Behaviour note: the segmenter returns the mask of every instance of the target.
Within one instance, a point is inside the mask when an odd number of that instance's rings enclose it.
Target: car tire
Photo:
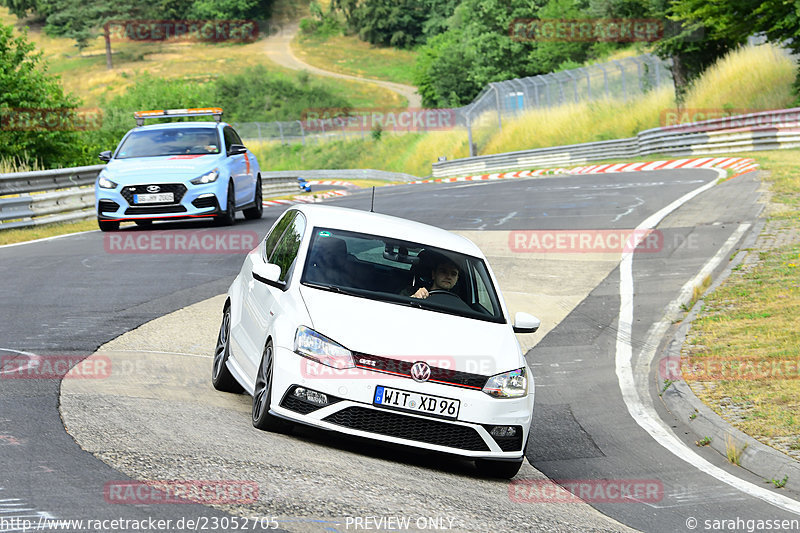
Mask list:
[[[268,341],[264,349],[256,380],[253,398],[253,406],[251,416],[253,426],[262,430],[274,432],[286,432],[292,427],[289,423],[269,413],[272,388],[272,382],[274,358],[274,349],[271,341]]]
[[[137,220],[136,219],[135,224],[140,227],[148,227],[152,226],[152,220]]]
[[[229,305],[225,307],[213,359],[212,376],[212,384],[216,390],[233,393],[240,393],[244,390],[228,369],[226,363],[230,355],[230,340],[231,310]]]
[[[98,218],[98,225],[101,231],[115,231],[119,229],[120,225],[120,221],[111,221],[103,220]]]
[[[217,225],[222,226],[230,226],[234,224],[235,220],[235,190],[232,182],[230,182],[228,186],[226,205],[226,210],[215,218]]]
[[[489,459],[476,459],[475,464],[477,469],[480,474],[486,477],[509,479],[513,478],[519,471],[523,463],[524,458],[521,458],[517,461],[513,461]]]
[[[260,219],[263,213],[262,186],[261,177],[258,176],[254,193],[254,206],[243,211],[245,218],[249,220]]]

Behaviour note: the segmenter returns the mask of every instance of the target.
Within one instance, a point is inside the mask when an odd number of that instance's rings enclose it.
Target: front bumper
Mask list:
[[[224,204],[220,199],[217,189],[213,184],[198,186],[181,183],[162,183],[148,184],[139,184],[119,186],[114,189],[104,189],[96,186],[96,206],[98,219],[107,221],[150,220],[212,217],[221,213],[220,206]],[[158,185],[160,191],[173,193],[173,202],[141,203],[135,203],[135,195],[145,193],[149,185]]]
[[[529,395],[514,399],[496,399],[478,390],[429,382],[419,383],[411,379],[361,369],[335,370],[303,358],[288,349],[278,347],[275,351],[271,410],[275,415],[297,422],[324,429],[398,444],[473,458],[518,459],[522,457],[532,418],[534,399],[532,380]],[[409,412],[393,410],[373,405],[375,390],[379,385],[418,393],[459,400],[461,407],[457,419],[443,419]],[[297,387],[322,393],[328,397],[328,405],[321,406],[298,397],[293,393]],[[514,426],[517,430],[513,437],[494,437],[489,433],[494,426]]]

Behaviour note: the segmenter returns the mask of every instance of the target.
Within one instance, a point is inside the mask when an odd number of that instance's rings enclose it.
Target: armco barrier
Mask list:
[[[727,117],[642,131],[634,138],[580,144],[466,158],[434,163],[432,173],[435,178],[464,175],[492,173],[501,171],[558,165],[580,164],[590,161],[633,158],[656,154],[681,156],[792,148],[800,146],[800,107]]]
[[[6,174],[0,174],[0,230],[91,218],[95,217],[93,184],[104,165]],[[406,174],[368,169],[345,169],[339,170],[261,171],[263,199],[299,192],[297,178],[316,179],[379,179],[391,181],[412,181],[418,177]]]
[[[93,218],[97,215],[94,206],[94,182],[103,165],[7,174],[0,174],[0,230]],[[289,194],[298,191],[296,172],[294,176],[262,176],[262,194],[264,198]]]

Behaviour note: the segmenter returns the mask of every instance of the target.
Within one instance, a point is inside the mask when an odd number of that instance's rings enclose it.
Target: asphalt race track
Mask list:
[[[791,491],[773,489],[764,480],[730,464],[714,450],[697,447],[688,421],[676,420],[663,408],[658,395],[663,377],[649,359],[662,339],[653,337],[654,328],[683,287],[726,245],[738,246],[758,224],[760,186],[753,172],[716,185],[660,218],[655,238],[631,256],[632,278],[619,265],[619,251],[569,246],[543,249],[561,232],[607,236],[631,231],[671,203],[719,178],[712,170],[663,171],[446,184],[404,185],[377,189],[374,210],[443,227],[474,238],[488,256],[512,311],[524,310],[543,317],[543,330],[523,342],[536,380],[536,410],[526,465],[517,478],[534,486],[545,478],[582,486],[644,484],[657,489],[641,498],[587,499],[594,510],[582,503],[538,503],[506,482],[476,478],[467,464],[307,431],[291,436],[275,436],[253,431],[247,414],[248,397],[214,394],[180,399],[172,416],[157,391],[181,392],[164,377],[180,369],[185,388],[202,392],[209,387],[192,377],[210,373],[210,359],[188,358],[180,364],[158,360],[156,353],[127,362],[139,371],[126,382],[73,380],[92,401],[63,401],[81,430],[66,432],[59,407],[61,379],[0,379],[0,517],[174,520],[193,516],[219,520],[230,516],[226,506],[123,504],[108,499],[107,483],[130,479],[226,479],[250,472],[260,487],[262,505],[252,508],[259,516],[281,514],[280,527],[289,531],[356,530],[358,525],[341,521],[355,512],[381,516],[381,509],[418,517],[426,506],[417,493],[445,503],[442,526],[459,531],[519,530],[585,530],[704,531],[704,521],[800,519],[785,503],[767,503],[771,496],[797,498]],[[0,249],[3,313],[0,325],[0,358],[32,362],[37,356],[60,356],[76,363],[106,343],[146,323],[224,293],[240,267],[244,253],[131,253],[113,245],[112,237],[152,234],[132,227],[113,234],[93,232]],[[169,351],[201,354],[216,326],[184,311],[177,329],[141,328],[137,338]],[[283,209],[271,206],[259,222],[240,220],[230,229],[192,222],[157,225],[160,234],[243,234],[259,240]],[[370,209],[369,190],[328,201],[332,205]],[[624,395],[625,348],[629,348],[639,396]],[[670,438],[655,438],[645,415],[651,411],[671,430]],[[124,412],[130,418],[127,432],[101,424]],[[333,503],[337,493],[348,494],[348,505],[321,506],[328,492]],[[622,323],[626,295],[632,299],[632,322]],[[293,501],[295,507],[270,508],[264,501]],[[145,400],[125,388],[155,391]],[[500,495],[490,510],[481,494]],[[298,517],[316,517],[317,522],[285,519],[293,513]],[[301,479],[305,456],[311,476]],[[228,454],[232,464],[213,463]],[[148,375],[148,367],[171,371]],[[730,254],[714,270],[718,275]]]

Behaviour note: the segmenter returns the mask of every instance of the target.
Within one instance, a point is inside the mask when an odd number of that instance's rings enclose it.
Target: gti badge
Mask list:
[[[411,370],[411,376],[415,381],[420,382],[425,382],[430,378],[431,372],[430,368],[428,364],[424,362],[417,362],[412,365]]]

